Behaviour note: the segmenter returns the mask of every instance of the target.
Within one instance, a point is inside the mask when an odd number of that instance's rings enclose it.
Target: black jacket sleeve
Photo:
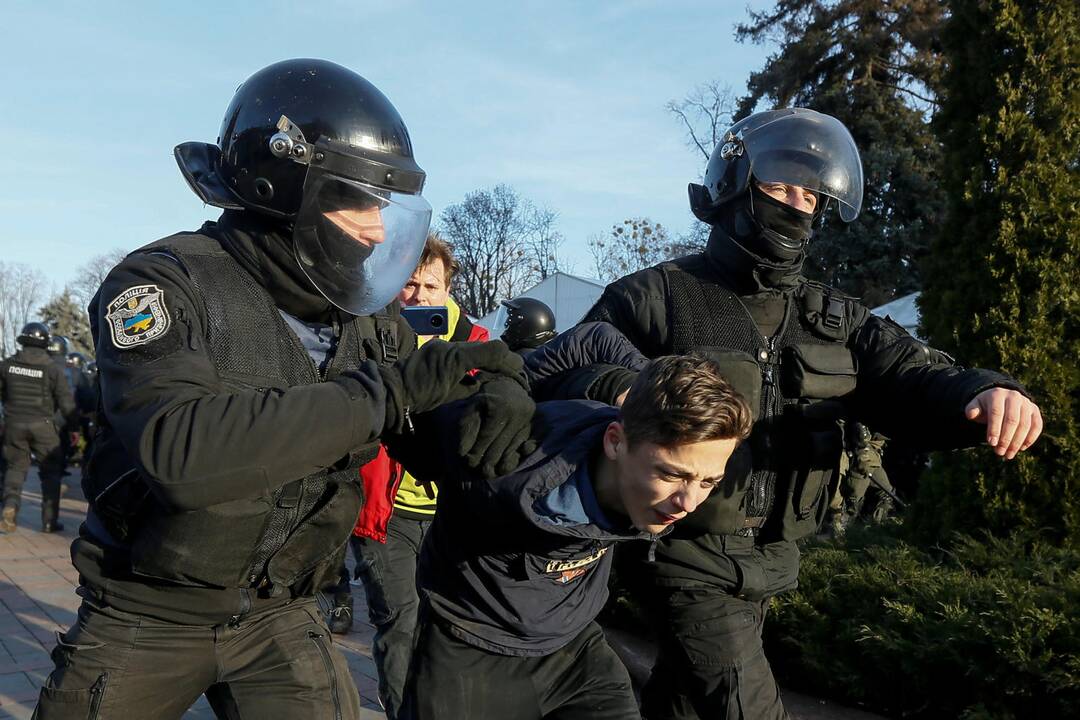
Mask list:
[[[582,323],[600,322],[610,324],[638,351],[647,359],[667,354],[669,345],[669,327],[663,275],[658,268],[649,268],[620,279],[608,285],[598,301],[583,318]],[[619,363],[599,358],[591,364],[565,371],[541,384],[536,395],[538,400],[587,399],[611,403],[633,382],[633,373]]]
[[[647,357],[651,358],[666,354],[669,343],[668,305],[662,272],[657,268],[649,268],[620,279],[608,285],[601,297],[585,316],[582,322],[606,322],[611,324],[628,339],[630,343]]]
[[[534,396],[543,399],[564,399],[585,398],[610,402],[629,387],[638,372],[648,361],[618,329],[606,322],[584,322],[542,346],[528,356],[525,368]]]
[[[235,499],[260,495],[342,460],[351,450],[380,435],[385,392],[378,393],[382,380],[376,375],[366,389],[330,382],[278,390],[232,390],[225,387],[218,376],[205,343],[205,307],[180,264],[168,255],[139,253],[129,256],[108,275],[90,309],[99,370],[103,409],[109,426],[149,481],[153,493],[178,510],[190,510]],[[130,288],[149,284],[158,286],[168,318],[167,329],[152,340],[127,347],[117,345],[107,315],[110,302]]]
[[[985,426],[968,420],[963,409],[978,394],[995,386],[1025,392],[1022,385],[1004,374],[984,369],[963,369],[946,354],[928,347],[894,322],[868,314],[852,336],[849,345],[855,355],[858,369],[857,384],[852,400],[856,414],[877,431],[925,450],[960,448],[978,445],[985,437]]]

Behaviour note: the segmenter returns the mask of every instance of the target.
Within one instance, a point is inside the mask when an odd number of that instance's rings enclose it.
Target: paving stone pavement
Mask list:
[[[64,480],[67,489],[61,501],[61,521],[65,527],[62,533],[45,534],[40,531],[40,485],[35,467],[28,476],[18,518],[18,530],[12,534],[0,534],[0,720],[27,720],[31,717],[39,690],[53,666],[49,653],[56,643],[55,631],[68,629],[75,619],[80,599],[76,596],[77,574],[70,562],[70,545],[85,514],[86,505],[79,490],[79,476],[77,467]],[[347,659],[363,705],[362,720],[381,720],[385,717],[376,700],[376,672],[371,656],[372,627],[365,622],[367,612],[362,589],[354,588],[356,607],[353,632],[346,636],[333,636]],[[201,699],[184,716],[184,720],[213,720],[214,716],[205,700]]]

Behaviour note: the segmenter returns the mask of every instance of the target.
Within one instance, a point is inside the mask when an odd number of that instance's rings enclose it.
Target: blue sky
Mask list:
[[[558,211],[565,252],[581,274],[590,273],[586,238],[629,216],[646,215],[678,232],[690,225],[685,186],[701,173],[702,159],[685,147],[682,129],[663,107],[704,81],[719,80],[742,93],[749,73],[761,67],[770,48],[735,43],[733,25],[772,2],[663,1],[380,2],[328,0],[321,2],[54,2],[7,0],[0,35],[0,136],[5,146],[0,167],[0,260],[30,264],[44,270],[59,289],[90,256],[116,248],[131,249],[173,232],[192,229],[216,214],[189,192],[171,156],[173,146],[187,140],[214,141],[224,111],[237,85],[260,67],[288,57],[323,57],[351,68],[375,83],[395,104],[409,127],[418,161],[429,175],[425,193],[437,213],[472,190],[507,182],[532,201]]]

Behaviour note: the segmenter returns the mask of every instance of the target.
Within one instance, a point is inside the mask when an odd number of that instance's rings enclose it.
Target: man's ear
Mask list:
[[[617,459],[620,452],[626,453],[626,441],[624,429],[622,425],[619,421],[612,421],[604,431],[603,440],[604,451],[607,458],[613,461]]]

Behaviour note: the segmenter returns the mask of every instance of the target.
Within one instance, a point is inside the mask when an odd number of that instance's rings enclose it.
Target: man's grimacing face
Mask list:
[[[625,515],[638,530],[654,534],[660,533],[673,523],[685,517],[702,503],[721,480],[728,460],[739,442],[736,438],[720,439],[667,447],[648,442],[640,442],[634,446],[629,446],[621,422],[611,422],[605,432],[603,440],[604,454],[615,464],[616,496],[622,507],[607,508]]]

